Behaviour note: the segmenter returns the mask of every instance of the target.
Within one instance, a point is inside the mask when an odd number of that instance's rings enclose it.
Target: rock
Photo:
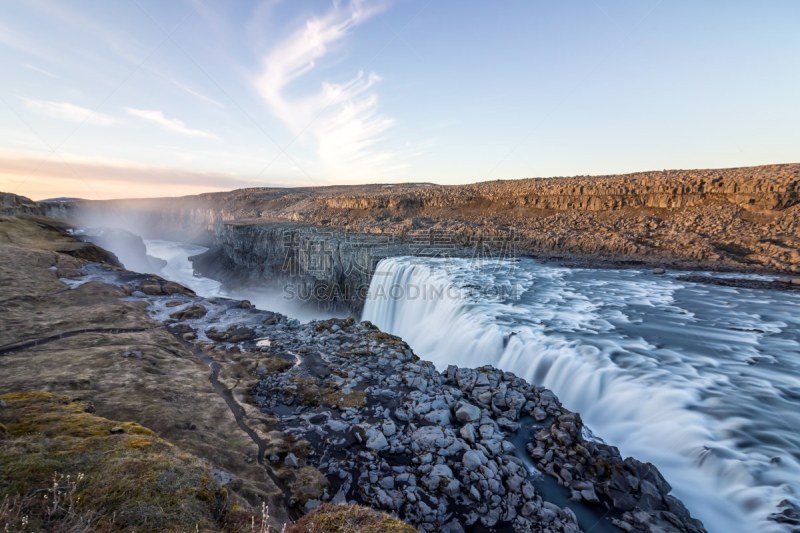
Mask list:
[[[513,421],[503,416],[498,418],[497,419],[497,423],[501,429],[513,432],[519,428],[519,423]]]
[[[661,507],[662,497],[655,485],[649,481],[643,480],[640,484],[639,489],[640,495],[637,506],[643,510],[648,511],[656,510]]]
[[[497,524],[500,518],[501,512],[499,507],[493,507],[486,514],[481,517],[481,521],[484,525],[488,527],[492,527]]]
[[[222,486],[227,486],[236,485],[238,484],[233,482],[236,480],[236,476],[229,472],[225,470],[218,468],[212,468],[212,475],[215,482]]]
[[[148,282],[142,282],[139,287],[139,291],[147,295],[163,295],[164,293],[161,284],[157,283],[159,282],[150,281]]]
[[[478,502],[481,500],[481,495],[479,490],[474,485],[470,487],[470,491],[469,493],[471,498]]]
[[[547,414],[544,409],[538,406],[537,406],[532,410],[532,415],[537,422],[539,422],[543,421],[547,418]]]
[[[468,471],[472,471],[477,469],[488,462],[487,458],[481,451],[475,450],[470,450],[465,452],[462,458],[462,463],[464,468]]]
[[[482,424],[479,428],[479,433],[482,439],[486,440],[491,439],[495,432],[493,427],[489,424]]]
[[[367,432],[367,438],[366,447],[373,450],[378,451],[384,450],[390,446],[384,434],[382,432],[372,429]]]
[[[162,292],[168,295],[181,294],[193,296],[196,294],[189,289],[177,283],[168,281],[162,284]]]
[[[443,426],[450,425],[451,421],[452,421],[450,411],[446,409],[440,409],[431,412],[425,415],[424,419],[431,423],[436,424]]]
[[[594,487],[590,487],[580,491],[580,495],[582,499],[590,503],[598,503],[600,501],[595,492]]]
[[[412,441],[418,445],[421,449],[430,449],[436,447],[438,442],[440,446],[445,439],[444,431],[439,426],[424,426],[414,431],[411,437]]]
[[[297,457],[291,452],[289,452],[284,459],[284,464],[288,467],[293,468],[297,468],[299,467],[299,463]]]
[[[396,424],[390,419],[386,419],[382,425],[382,431],[385,436],[388,437],[395,435],[396,431]]]
[[[109,429],[109,434],[121,434],[125,433],[125,429],[123,427],[119,426],[115,426]]]
[[[457,520],[453,520],[443,525],[441,529],[441,533],[464,533],[464,529],[460,523]]]
[[[666,273],[666,270],[663,268],[657,267],[652,270],[653,274],[660,275],[662,275]]]
[[[246,341],[255,338],[256,334],[254,330],[247,327],[233,325],[223,332],[217,331],[214,327],[205,331],[206,335],[209,339],[220,342],[225,342],[236,343]]]
[[[207,309],[202,305],[198,304],[194,304],[184,309],[171,314],[170,317],[179,320],[196,319],[201,318],[207,314]]]
[[[481,409],[473,404],[462,402],[457,407],[455,413],[456,418],[459,422],[466,423],[475,422],[479,420],[481,415]]]
[[[491,402],[492,397],[492,393],[489,391],[482,391],[477,394],[477,398],[481,403],[485,405],[489,405]]]
[[[788,526],[800,529],[800,508],[788,500],[783,500],[777,505],[778,511],[769,515],[769,519],[780,524],[785,524]]]
[[[475,443],[476,439],[475,429],[473,424],[470,423],[463,426],[460,430],[460,434],[465,441],[469,443]]]
[[[447,465],[443,464],[436,464],[432,469],[430,473],[431,476],[435,476],[448,478],[448,479],[453,477],[453,473],[451,469]]]

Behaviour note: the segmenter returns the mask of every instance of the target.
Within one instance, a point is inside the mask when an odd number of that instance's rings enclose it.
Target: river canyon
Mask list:
[[[7,194],[3,200],[7,217],[46,216],[66,221],[75,237],[109,249],[128,269],[149,272],[190,289],[200,300],[173,313],[158,303],[155,316],[191,342],[216,343],[245,352],[252,348],[293,362],[248,381],[253,402],[287,434],[308,443],[313,451],[299,463],[323,473],[332,485],[311,501],[347,499],[395,513],[423,530],[457,528],[448,508],[481,500],[481,512],[459,514],[464,525],[519,527],[552,517],[541,502],[525,508],[516,497],[523,475],[551,503],[560,528],[664,527],[673,518],[678,531],[788,531],[799,525],[800,445],[797,435],[800,382],[798,164],[765,167],[478,184],[451,188],[427,184],[287,189],[255,189],[166,200],[92,202],[64,200],[37,203]],[[205,313],[227,298],[285,318],[266,320],[272,345],[252,336],[252,320],[214,323]],[[487,456],[503,471],[476,478],[457,477],[464,467],[456,458],[466,449],[463,460]],[[365,447],[388,458],[387,464],[363,463],[359,455],[329,456],[328,442]],[[417,432],[430,425],[444,428],[434,440],[441,456],[432,472],[418,443],[432,438]],[[469,483],[491,483],[492,474],[515,487],[508,495],[468,493]],[[631,486],[604,470],[604,456],[614,465],[631,456]],[[345,396],[319,404],[295,392],[300,384],[321,397],[340,389]],[[407,480],[425,478],[422,501],[410,494]],[[370,353],[378,358],[362,368],[346,358]],[[403,392],[397,401],[390,392],[395,374]],[[667,495],[670,488],[701,526]],[[296,462],[283,447],[273,460]],[[636,518],[635,509],[652,504],[653,513]],[[345,403],[364,400],[355,417]],[[652,463],[660,474],[648,473],[637,460]],[[411,451],[416,454],[411,466],[397,459]],[[482,407],[484,415],[473,415],[467,399]],[[594,515],[599,500],[609,511]]]

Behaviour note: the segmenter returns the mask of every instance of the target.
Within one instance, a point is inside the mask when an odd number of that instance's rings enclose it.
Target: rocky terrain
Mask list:
[[[122,227],[142,236],[203,244],[214,248],[195,266],[205,273],[227,282],[256,277],[268,282],[275,280],[275,274],[291,278],[309,291],[322,284],[341,295],[331,298],[357,311],[361,305],[357,294],[368,284],[374,266],[382,257],[405,254],[511,256],[522,254],[584,266],[650,265],[656,267],[757,272],[792,276],[800,271],[800,163],[735,169],[658,171],[626,175],[496,181],[454,186],[418,184],[249,189],[171,199],[88,202],[61,201],[39,203],[43,214],[83,225]],[[222,265],[229,279],[220,275]]]
[[[408,529],[396,519],[334,504],[360,504],[395,514],[422,531],[501,530],[511,529],[539,531],[622,530],[701,531],[702,527],[669,492],[669,486],[652,465],[620,457],[616,449],[588,438],[578,415],[565,410],[551,392],[492,368],[437,370],[417,357],[403,341],[352,319],[301,323],[272,312],[256,310],[246,301],[199,298],[186,288],[154,276],[125,271],[97,246],[76,240],[56,223],[34,217],[1,217],[0,222],[0,309],[0,393],[6,395],[0,407],[0,459],[17,464],[13,450],[25,445],[20,439],[42,439],[51,455],[74,441],[53,440],[54,435],[70,435],[74,429],[38,430],[27,421],[29,402],[76,402],[73,414],[88,411],[111,422],[85,420],[95,433],[78,432],[74,438],[96,436],[80,449],[121,443],[127,460],[140,462],[142,450],[176,446],[191,472],[206,472],[208,494],[216,504],[191,513],[205,529],[235,529],[237,515],[257,512],[262,501],[269,506],[268,524],[275,530],[309,512],[306,524],[335,523],[348,513],[385,531]],[[158,522],[168,529],[182,528],[159,510],[159,502],[135,504],[129,520],[143,528]],[[37,489],[15,477],[1,483],[2,496],[21,499]],[[45,478],[56,465],[45,461],[39,468]],[[178,478],[183,467],[159,462]],[[137,434],[152,444],[132,445]],[[103,473],[103,458],[93,472]],[[178,496],[194,501],[191,491]]]

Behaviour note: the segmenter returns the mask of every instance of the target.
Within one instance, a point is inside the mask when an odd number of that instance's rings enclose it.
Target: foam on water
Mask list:
[[[449,364],[472,367],[491,364],[554,390],[566,407],[578,411],[598,437],[619,447],[622,453],[656,464],[691,511],[712,531],[780,531],[780,525],[766,519],[784,498],[796,502],[800,479],[800,297],[780,292],[694,284],[635,270],[566,269],[529,261],[476,263],[467,259],[389,258],[379,264],[362,317],[409,342],[417,354],[443,369]]]

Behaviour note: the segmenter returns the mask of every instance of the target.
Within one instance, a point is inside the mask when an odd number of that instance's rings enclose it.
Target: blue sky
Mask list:
[[[175,195],[252,186],[418,181],[462,183],[488,179],[613,173],[666,168],[726,167],[800,161],[800,1],[668,0],[463,1],[409,0],[224,2],[197,0],[100,2],[27,0],[0,2],[0,189],[36,197],[73,196],[92,198]]]

